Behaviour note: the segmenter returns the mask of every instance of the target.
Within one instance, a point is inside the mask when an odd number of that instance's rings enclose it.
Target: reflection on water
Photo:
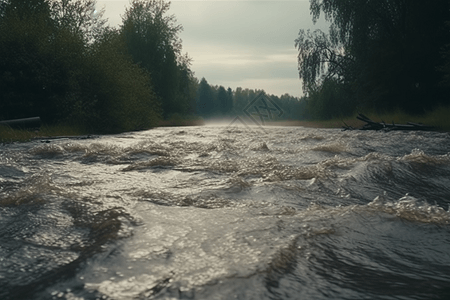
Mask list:
[[[310,129],[295,127],[266,127],[265,132],[237,127],[206,126],[202,127],[164,128],[85,140],[54,140],[49,143],[36,142],[1,145],[0,160],[0,299],[397,299],[450,299],[450,294],[450,136],[446,133],[412,132],[344,132],[332,129]]]

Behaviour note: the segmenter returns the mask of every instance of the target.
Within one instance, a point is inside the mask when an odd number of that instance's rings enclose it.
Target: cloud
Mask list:
[[[263,89],[270,93],[284,94],[286,92],[296,96],[302,96],[301,83],[298,78],[297,63],[297,52],[294,46],[294,41],[298,35],[299,29],[319,28],[326,31],[328,24],[322,19],[314,26],[309,11],[309,1],[210,1],[185,1],[172,1],[169,13],[174,14],[184,30],[179,34],[183,41],[183,51],[188,53],[193,60],[192,68],[198,78],[205,77],[211,84],[224,86]],[[116,26],[121,23],[120,15],[124,13],[125,6],[129,6],[129,1],[98,1],[98,7],[106,6],[106,17],[109,17],[111,25]]]
[[[215,66],[230,67],[241,66],[254,67],[258,65],[271,64],[284,64],[286,63],[295,65],[297,52],[293,49],[289,50],[280,49],[272,51],[262,51],[256,47],[249,49],[227,49],[220,47],[206,45],[203,49],[199,49],[195,51],[199,56],[195,59],[194,57],[194,64],[197,66]]]
[[[309,28],[313,25],[309,13],[309,3],[301,1],[246,1],[242,2],[232,1],[199,1],[195,2],[187,1],[177,1],[172,3],[172,11],[185,29],[181,36],[186,39],[209,41],[210,43],[225,42],[232,44],[247,45],[257,45],[263,47],[270,47],[282,44],[292,46],[300,28]]]

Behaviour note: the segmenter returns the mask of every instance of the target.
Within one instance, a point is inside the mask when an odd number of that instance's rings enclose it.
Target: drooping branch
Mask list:
[[[338,43],[333,42],[329,36],[320,30],[310,31],[300,30],[298,38],[295,41],[295,45],[299,52],[298,57],[298,64],[299,76],[303,81],[303,88],[306,92],[309,86],[314,86],[321,77],[324,73],[326,77],[342,77],[345,71],[352,62],[352,57],[346,54],[342,45]]]

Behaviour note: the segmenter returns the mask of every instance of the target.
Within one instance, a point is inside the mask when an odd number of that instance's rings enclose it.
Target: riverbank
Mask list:
[[[29,141],[35,139],[46,139],[54,137],[74,137],[87,136],[93,133],[74,126],[62,125],[44,125],[39,128],[33,129],[17,129],[0,125],[0,143],[23,142]],[[183,118],[179,116],[172,116],[169,118],[158,122],[158,127],[187,126],[200,126],[205,124],[204,120],[199,117],[191,117]]]
[[[23,142],[29,141],[33,139],[40,138],[44,138],[60,136],[80,136],[89,134],[82,130],[72,126],[60,125],[55,125],[51,126],[43,125],[38,129],[30,130],[20,129],[16,129],[6,126],[0,126],[0,143]]]
[[[367,112],[363,113],[372,120],[376,122],[380,122],[401,124],[405,124],[409,122],[417,123],[421,123],[425,125],[436,127],[438,131],[450,132],[450,107],[440,107],[421,116],[408,114],[403,112],[393,112],[381,114]],[[357,114],[356,112],[353,116],[338,119],[315,121],[305,121],[295,120],[271,122],[267,125],[278,126],[300,126],[314,128],[341,128],[345,126],[352,127],[356,129],[361,128],[365,123],[356,118]]]
[[[374,121],[390,123],[405,124],[408,122],[421,123],[427,125],[436,127],[438,131],[450,132],[450,107],[440,107],[421,116],[416,116],[400,112],[377,114],[368,112],[364,114]],[[59,136],[80,136],[92,134],[75,127],[62,125],[50,126],[43,125],[39,130],[25,130],[15,129],[5,126],[0,126],[0,143],[23,142],[38,138],[45,138]],[[357,129],[362,127],[365,123],[357,119],[355,114],[354,116],[338,119],[318,121],[309,121],[293,120],[270,122],[267,123],[268,126],[300,126],[314,128],[340,128],[347,126]],[[158,127],[185,126],[200,126],[206,124],[202,118],[196,117],[183,118],[175,115],[166,120],[162,120],[158,123]]]

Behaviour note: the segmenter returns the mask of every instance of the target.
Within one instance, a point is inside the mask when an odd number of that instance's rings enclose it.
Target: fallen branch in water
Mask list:
[[[418,123],[409,122],[406,124],[395,124],[393,121],[392,124],[381,122],[375,122],[361,113],[360,112],[356,118],[366,123],[363,127],[358,130],[382,130],[387,131],[398,130],[431,131],[436,130],[435,126],[429,126]],[[352,130],[356,129],[344,123],[344,130]]]

